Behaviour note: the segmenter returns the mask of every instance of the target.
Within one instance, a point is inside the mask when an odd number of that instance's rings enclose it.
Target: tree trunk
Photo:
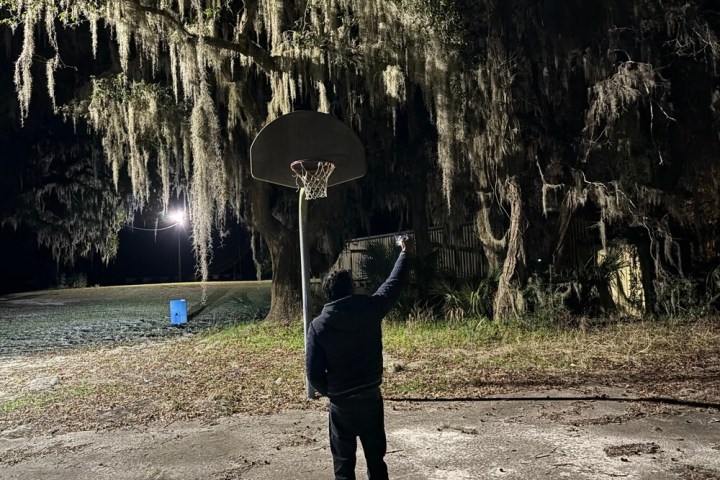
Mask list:
[[[630,237],[637,250],[641,273],[641,277],[645,306],[645,312],[655,314],[657,313],[656,297],[655,292],[654,281],[656,277],[655,262],[652,256],[650,242],[646,232],[641,230],[636,232]]]
[[[302,313],[302,289],[300,273],[300,259],[298,231],[287,227],[271,214],[270,201],[271,185],[261,182],[252,182],[250,196],[252,203],[253,217],[256,231],[260,234],[266,243],[271,256],[272,268],[271,307],[266,319],[281,322],[289,322],[300,317]]]
[[[433,264],[433,249],[431,239],[429,233],[429,228],[427,214],[427,172],[426,168],[417,167],[412,173],[412,179],[414,187],[411,201],[412,209],[412,222],[415,235],[417,288],[419,301],[424,301],[428,299],[429,295],[429,288],[436,273],[436,265]]]
[[[520,189],[515,178],[511,178],[507,183],[504,199],[510,205],[510,224],[507,234],[507,250],[498,284],[498,289],[494,302],[494,318],[501,320],[511,320],[522,314],[525,308],[519,288],[525,283],[526,260],[523,239],[524,231],[523,220],[523,204]]]
[[[427,133],[435,128],[429,123],[429,113],[421,93],[417,88],[411,88],[407,106],[407,131],[397,136],[401,143],[401,151],[404,152],[403,160],[409,171],[410,187],[408,202],[411,209],[411,218],[415,244],[415,258],[414,267],[417,285],[418,299],[422,302],[428,301],[430,288],[437,275],[437,264],[429,231],[428,208],[428,187],[431,156],[430,152],[434,150]]]
[[[299,318],[302,314],[301,260],[299,242],[296,232],[288,231],[280,235],[269,236],[265,239],[271,256],[273,273],[272,277],[271,298],[270,310],[266,319],[284,323],[289,323]]]

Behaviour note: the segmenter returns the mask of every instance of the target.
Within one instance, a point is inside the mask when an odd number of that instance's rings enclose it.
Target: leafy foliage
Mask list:
[[[36,233],[38,243],[50,249],[55,260],[59,263],[72,263],[75,258],[88,257],[96,253],[107,263],[116,256],[118,245],[118,232],[127,218],[125,204],[111,186],[110,179],[102,167],[98,168],[91,152],[77,146],[71,146],[64,149],[59,145],[40,144],[36,160],[36,167],[27,181],[25,190],[19,195],[17,208],[12,212],[7,212],[0,223],[16,228],[27,228]]]
[[[657,314],[672,318],[692,319],[717,314],[718,310],[718,299],[720,295],[718,288],[718,273],[716,269],[709,273],[705,283],[695,279],[674,275],[669,275],[656,282],[655,286],[657,298]]]
[[[441,280],[434,289],[434,293],[441,298],[443,317],[451,321],[459,321],[467,318],[476,319],[493,319],[493,303],[498,284],[499,273],[494,273],[478,281],[469,280],[458,282],[447,280]]]

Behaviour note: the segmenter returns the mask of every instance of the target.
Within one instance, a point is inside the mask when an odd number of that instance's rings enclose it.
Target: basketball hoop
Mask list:
[[[335,169],[335,165],[331,162],[314,160],[298,160],[291,163],[290,167],[294,174],[296,184],[300,189],[300,181],[305,189],[305,196],[306,200],[310,200],[327,197],[328,179]]]

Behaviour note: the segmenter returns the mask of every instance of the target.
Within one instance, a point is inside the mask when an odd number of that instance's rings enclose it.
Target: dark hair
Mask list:
[[[323,281],[322,288],[328,302],[336,300],[352,294],[354,289],[351,273],[347,270],[342,269],[333,271],[327,274]]]

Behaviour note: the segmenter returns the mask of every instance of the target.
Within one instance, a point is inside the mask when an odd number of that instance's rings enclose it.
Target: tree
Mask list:
[[[118,246],[118,233],[126,218],[126,213],[121,197],[110,189],[110,178],[102,169],[98,170],[91,151],[84,151],[82,143],[64,147],[56,143],[51,146],[44,142],[36,145],[37,153],[33,167],[33,177],[24,178],[25,188],[18,198],[14,210],[5,214],[2,219],[2,223],[16,229],[22,226],[36,233],[39,244],[50,249],[56,262],[71,261],[78,257],[96,254],[106,263],[116,255]]]
[[[635,242],[645,258],[646,280],[683,272],[684,250],[692,250],[694,261],[717,262],[718,194],[718,175],[694,175],[697,165],[709,172],[718,172],[718,77],[714,67],[720,55],[718,8],[708,0],[604,0],[599,2],[510,0],[250,0],[240,1],[100,0],[0,1],[6,22],[21,42],[14,68],[21,119],[29,115],[36,39],[42,29],[50,50],[45,68],[50,99],[54,99],[54,75],[63,73],[63,38],[86,39],[96,57],[94,78],[84,77],[75,90],[77,101],[64,109],[67,115],[86,122],[102,137],[104,156],[113,171],[116,188],[121,177],[128,178],[133,197],[140,207],[158,182],[165,202],[174,189],[187,195],[200,274],[206,278],[213,227],[225,222],[226,207],[267,241],[274,268],[272,317],[287,318],[299,311],[293,194],[251,180],[247,166],[248,146],[263,124],[294,109],[309,108],[332,113],[356,130],[387,168],[372,168],[360,187],[331,190],[332,200],[312,204],[310,237],[332,251],[342,229],[327,228],[337,224],[349,229],[366,214],[357,208],[372,185],[385,185],[372,197],[394,210],[410,207],[421,238],[435,191],[445,200],[443,218],[473,218],[491,265],[501,270],[494,312],[504,318],[520,314],[525,309],[521,293],[526,280],[540,265],[573,266],[568,250],[570,226],[581,220],[593,226],[589,240],[604,246],[614,238]],[[408,179],[414,192],[395,195],[391,179]],[[691,237],[693,249],[684,249],[677,237]],[[647,280],[648,299],[655,286]]]
[[[719,205],[717,177],[711,176],[701,180],[692,173],[702,161],[704,172],[718,170],[717,130],[709,129],[718,80],[715,68],[719,51],[717,5],[704,1],[653,2],[545,2],[485,0],[472,6],[467,2],[453,2],[459,8],[468,8],[461,26],[463,47],[448,50],[443,58],[449,79],[443,112],[437,112],[438,157],[444,180],[443,187],[450,206],[453,188],[469,174],[480,201],[475,223],[491,266],[501,270],[494,311],[500,318],[520,315],[526,307],[521,292],[529,275],[543,266],[578,268],[566,247],[575,240],[568,233],[569,224],[582,220],[593,226],[589,237],[605,249],[611,239],[626,239],[636,244],[643,257],[646,298],[651,299],[657,286],[652,280],[688,271],[679,236],[694,238],[694,261],[702,257],[718,259],[717,245],[699,240],[707,234],[691,228],[701,214],[706,229],[717,233],[718,216],[697,208],[698,204]],[[689,85],[703,85],[699,90],[685,88]]]
[[[225,206],[230,204],[237,216],[262,235],[268,244],[274,266],[272,317],[284,318],[298,310],[298,286],[292,275],[298,269],[294,250],[293,199],[271,187],[253,182],[248,175],[246,154],[249,143],[264,124],[296,107],[307,107],[335,113],[351,125],[359,126],[372,110],[383,109],[387,94],[400,95],[406,78],[390,62],[399,62],[399,53],[391,48],[398,39],[375,23],[379,15],[398,25],[401,12],[398,4],[360,4],[342,2],[314,5],[310,2],[196,2],[190,3],[124,1],[2,2],[8,26],[23,35],[22,48],[15,64],[15,79],[21,118],[26,118],[30,110],[33,59],[37,31],[44,28],[52,53],[46,69],[49,96],[54,103],[54,75],[63,64],[58,27],[63,35],[82,37],[87,27],[93,53],[97,56],[106,34],[114,39],[117,49],[102,74],[89,80],[88,93],[64,111],[76,121],[84,119],[102,138],[105,159],[112,168],[116,189],[122,172],[127,176],[136,206],[141,207],[149,198],[152,172],[156,169],[166,205],[172,184],[187,195],[194,241],[201,277],[206,279],[213,226],[225,222]],[[327,217],[315,211],[309,230],[311,241],[327,232]],[[376,69],[383,73],[384,87],[378,91]],[[335,203],[333,212],[346,212],[341,203]],[[377,39],[388,41],[387,46],[377,44]]]

